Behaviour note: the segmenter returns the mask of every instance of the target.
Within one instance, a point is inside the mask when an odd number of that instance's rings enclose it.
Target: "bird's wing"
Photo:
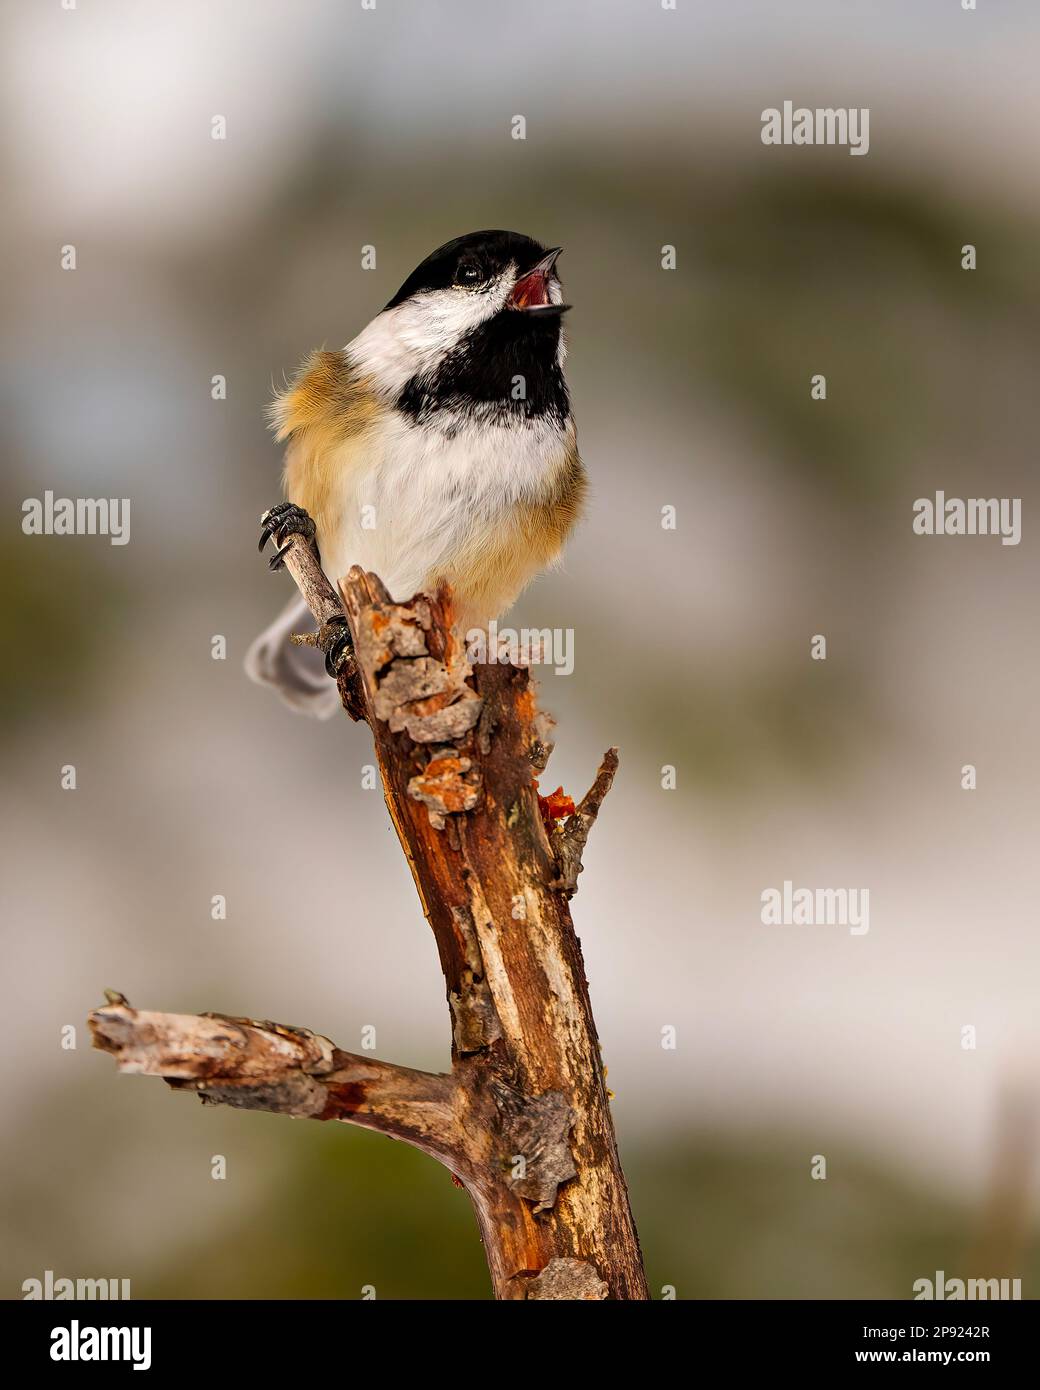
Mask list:
[[[287,442],[285,465],[285,496],[308,511],[317,525],[321,545],[323,532],[334,532],[338,524],[336,500],[345,470],[357,465],[364,456],[364,440],[380,414],[380,406],[368,383],[356,374],[342,352],[316,351],[307,358],[285,391],[275,399],[270,412],[277,439]]]
[[[323,552],[334,542],[338,524],[337,493],[343,470],[354,456],[361,457],[360,445],[378,407],[366,385],[354,373],[342,352],[313,352],[272,405],[269,415],[278,440],[287,442],[285,466],[285,494],[292,501],[307,510],[316,523],[318,543]],[[296,710],[326,719],[341,706],[336,686],[326,675],[320,655],[312,648],[294,646],[287,641],[291,632],[311,626],[309,610],[301,597],[296,597],[252,644],[245,659],[246,672],[253,681],[273,687],[286,704]]]

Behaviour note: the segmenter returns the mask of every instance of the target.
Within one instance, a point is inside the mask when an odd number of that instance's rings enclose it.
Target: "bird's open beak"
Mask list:
[[[555,248],[547,253],[533,268],[517,279],[507,302],[509,307],[530,313],[543,314],[562,314],[569,306],[554,304],[550,298],[549,285],[553,270],[563,248]]]

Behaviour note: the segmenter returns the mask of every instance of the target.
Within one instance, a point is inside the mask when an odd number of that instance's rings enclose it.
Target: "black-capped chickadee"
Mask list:
[[[563,294],[555,266],[560,253],[518,233],[493,230],[472,233],[444,244],[417,267],[382,311],[343,350],[314,352],[270,409],[278,440],[288,440],[283,487],[288,503],[265,515],[261,540],[282,544],[295,530],[315,535],[324,571],[334,586],[356,564],[377,574],[398,602],[447,582],[454,588],[459,631],[466,634],[503,614],[533,577],[556,559],[582,508],[586,487],[564,375]],[[252,679],[274,686],[292,707],[325,717],[340,706],[335,684],[324,676],[313,651],[287,642],[307,613],[298,597],[251,646],[245,666]]]

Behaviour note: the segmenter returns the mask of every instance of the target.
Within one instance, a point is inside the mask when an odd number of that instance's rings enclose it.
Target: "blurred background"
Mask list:
[[[16,1298],[30,1276],[131,1278],[133,1297],[339,1297],[488,1298],[490,1289],[468,1200],[434,1162],[378,1135],[200,1106],[91,1052],[84,1018],[110,985],[146,1009],[242,1013],[310,1026],[355,1051],[372,1025],[382,1058],[444,1069],[450,1034],[436,954],[379,793],[361,788],[372,745],[364,727],[299,720],[241,674],[243,650],[292,589],[256,555],[257,516],[279,497],[279,454],[263,423],[271,388],[312,348],[350,340],[436,244],[476,227],[511,227],[565,248],[571,387],[594,498],[564,567],[523,596],[513,622],[575,629],[574,675],[543,675],[540,699],[560,723],[550,782],[580,795],[608,743],[621,745],[622,772],[593,837],[574,910],[613,1091],[615,1120],[655,1297],[909,1297],[918,1277],[1022,1277],[1024,1297],[1037,1292],[1038,913],[1036,884],[1038,487],[1038,11],[1024,0],[962,10],[958,0],[797,0],[480,4],[473,0],[226,0],[49,2],[8,6],[0,58],[0,155],[7,195],[2,584],[2,924],[7,1025],[1,1054],[0,1293]],[[954,497],[1022,497],[1023,543],[913,536],[912,502],[939,489]],[[870,153],[761,145],[761,110],[794,104],[870,108]],[[870,888],[870,933],[760,923],[760,893],[783,884]],[[22,535],[23,500],[57,496],[130,497],[130,543]],[[810,400],[812,374],[827,375],[827,401]],[[827,635],[827,661],[809,659],[812,635]],[[978,247],[978,270],[961,270],[963,244]]]

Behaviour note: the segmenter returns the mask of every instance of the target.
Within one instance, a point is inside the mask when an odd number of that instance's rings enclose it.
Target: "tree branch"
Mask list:
[[[318,626],[318,630],[313,639],[315,644],[326,656],[337,633],[337,620],[344,617],[342,602],[323,571],[314,542],[298,532],[288,538],[288,547],[283,556],[283,564],[296,583]],[[351,652],[343,661],[337,676],[337,684],[344,708],[355,722],[367,718],[355,658]]]
[[[571,895],[577,892],[577,877],[583,870],[581,858],[591,830],[604,800],[611,787],[619,765],[618,750],[614,746],[605,753],[592,786],[558,834],[555,850],[560,870],[553,886]]]
[[[117,1000],[91,1013],[88,1019],[95,1047],[114,1055],[121,1072],[163,1077],[175,1089],[193,1091],[205,1102],[315,1119],[348,1121],[404,1140],[450,1165],[466,1166],[465,1144],[455,1108],[456,1085],[450,1076],[426,1073],[347,1053],[335,1047],[329,1040],[306,1029],[212,1013],[197,1016],[134,1010],[120,995]]]
[[[386,802],[437,945],[451,1017],[452,1075],[431,1075],[344,1053],[316,1034],[255,1020],[136,1012],[118,995],[90,1017],[96,1045],[116,1055],[122,1069],[157,1075],[212,1102],[357,1123],[404,1140],[439,1158],[461,1179],[472,1199],[496,1294],[503,1299],[646,1299],[649,1293],[617,1148],[582,956],[569,911],[586,842],[617,769],[617,750],[609,750],[588,793],[562,826],[546,833],[535,780],[551,753],[547,719],[537,711],[528,670],[498,663],[471,667],[455,627],[450,590],[396,603],[377,577],[354,568],[341,584],[342,606],[321,570],[313,544],[294,536],[285,559],[318,624],[317,644],[327,652],[344,613],[355,653],[339,672],[339,690],[347,711],[370,724]]]

